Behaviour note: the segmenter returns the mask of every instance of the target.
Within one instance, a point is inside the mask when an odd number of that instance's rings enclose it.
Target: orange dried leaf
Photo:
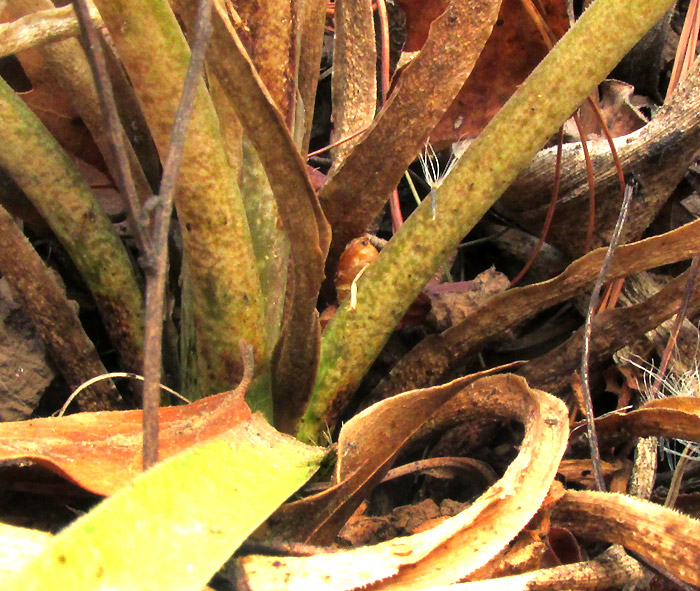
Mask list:
[[[425,42],[428,36],[431,23],[444,12],[448,3],[443,0],[398,0],[397,4],[401,7],[406,17],[406,40],[402,51],[411,52],[419,50]]]
[[[59,418],[48,418],[19,422],[0,423],[0,460],[31,459],[94,493],[107,496],[112,494],[142,472],[142,410],[135,411],[82,413]],[[208,397],[187,406],[169,407],[159,409],[160,427],[160,459],[165,459],[191,446],[219,435],[238,423],[250,419],[251,412],[240,393],[233,391]]]

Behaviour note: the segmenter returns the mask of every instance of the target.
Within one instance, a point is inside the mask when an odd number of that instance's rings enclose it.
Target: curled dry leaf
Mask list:
[[[110,495],[142,473],[142,410],[82,413],[59,418],[38,419],[20,422],[0,423],[0,460],[31,459],[96,494]],[[160,434],[160,459],[165,459],[193,445],[220,435],[234,426],[251,418],[251,413],[243,398],[244,393],[235,390],[202,399],[187,406],[159,408]]]
[[[281,508],[268,522],[275,535],[315,544],[330,543],[349,517],[389,469],[398,452],[405,443],[440,406],[476,378],[469,375],[445,385],[400,395],[376,404],[355,416],[341,430],[338,445],[338,460],[334,477],[335,484],[325,491]]]
[[[613,546],[594,560],[542,569],[513,576],[465,583],[443,587],[428,587],[422,591],[530,591],[534,589],[542,591],[559,591],[563,589],[601,589],[616,588],[642,580],[645,576],[645,571],[639,563],[627,555],[620,546]]]
[[[240,571],[250,589],[322,589],[329,591],[349,590],[375,583],[374,589],[423,589],[427,584],[436,585],[453,583],[483,565],[499,552],[530,520],[542,503],[549,489],[566,446],[568,431],[567,411],[562,402],[546,393],[528,388],[525,381],[511,374],[483,378],[459,390],[448,404],[468,410],[473,414],[492,414],[522,421],[525,425],[525,433],[519,454],[502,477],[466,510],[430,529],[414,535],[359,549],[301,558],[276,558],[252,556],[241,559]],[[427,390],[406,393],[371,407],[357,417],[366,419],[376,413],[382,421],[381,429],[373,437],[379,444],[384,436],[390,437],[393,425],[403,420],[408,404],[426,395]],[[357,472],[376,452],[356,443],[359,433],[339,444],[338,474]],[[464,384],[457,381],[442,388],[442,395],[447,394],[446,388]]]
[[[697,566],[700,553],[700,521],[681,514],[677,511],[625,495],[587,491],[567,491],[553,510],[553,520],[581,536],[622,545],[651,563],[662,567],[685,582],[694,585],[700,585],[700,571]]]
[[[350,294],[352,284],[358,274],[378,256],[378,251],[370,242],[368,236],[363,236],[354,239],[348,244],[340,258],[338,264],[335,277],[335,285],[339,303],[344,301]]]

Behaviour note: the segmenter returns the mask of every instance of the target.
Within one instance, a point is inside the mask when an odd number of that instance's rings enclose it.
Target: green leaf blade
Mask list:
[[[171,589],[199,591],[234,551],[267,517],[314,473],[325,453],[322,449],[307,446],[277,432],[256,414],[251,421],[239,424],[223,435],[158,464],[127,487],[103,502],[56,537],[41,555],[18,574],[7,587],[26,590],[55,588],[88,591],[99,589]]]

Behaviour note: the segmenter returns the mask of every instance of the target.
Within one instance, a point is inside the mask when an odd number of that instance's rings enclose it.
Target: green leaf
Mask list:
[[[357,306],[342,305],[323,333],[318,373],[313,393],[296,435],[303,441],[319,441],[323,431],[335,424],[339,414],[407,309],[445,259],[495,202],[536,153],[597,85],[670,6],[670,0],[596,0],[532,73],[462,156],[437,190],[435,218],[428,199],[415,211],[357,283]]]
[[[254,415],[250,421],[238,424],[223,435],[158,464],[119,492],[104,501],[57,536],[40,556],[29,564],[11,580],[3,582],[3,588],[28,590],[63,589],[82,591],[101,589],[170,589],[199,591],[237,548],[266,518],[314,473],[325,453],[322,449],[307,446],[274,430],[260,415]]]

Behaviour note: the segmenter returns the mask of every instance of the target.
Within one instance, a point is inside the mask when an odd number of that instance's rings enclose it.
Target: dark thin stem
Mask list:
[[[587,100],[593,111],[600,125],[609,147],[612,156],[621,190],[624,194],[626,184],[621,162],[618,154],[608,125],[598,105],[591,96]]]
[[[661,363],[651,390],[652,397],[656,397],[666,372],[671,355],[674,351],[677,338],[684,320],[686,318],[692,295],[694,291],[700,269],[700,254],[693,257],[689,271],[683,296],[668,342],[664,350]]]
[[[555,172],[551,199],[538,241],[532,251],[528,260],[517,276],[511,281],[510,286],[513,287],[522,280],[529,270],[539,254],[548,234],[558,200],[561,181],[563,144],[563,128],[560,128],[558,134],[557,150],[555,168]]]
[[[586,417],[587,429],[594,475],[597,490],[602,491],[606,490],[604,481],[595,423],[590,389],[589,372],[589,355],[592,320],[600,298],[600,294],[611,264],[614,253],[618,245],[622,229],[626,219],[632,197],[637,188],[637,182],[632,176],[625,189],[624,196],[617,222],[599,274],[594,285],[589,304],[584,327],[581,367],[581,375],[583,395]]]
[[[385,0],[378,0],[376,4],[380,27],[381,46],[380,63],[380,81],[381,105],[384,106],[386,102],[390,85],[390,75],[389,26],[388,17]],[[396,233],[403,224],[403,218],[397,189],[394,189],[389,199],[390,210],[392,222],[392,233]]]
[[[595,224],[595,178],[591,159],[583,126],[579,114],[575,113],[573,117],[581,140],[581,145],[585,161],[589,191],[589,217],[586,236],[584,246],[584,254],[590,251],[592,243]]]
[[[158,411],[160,399],[159,385],[161,372],[163,313],[168,260],[167,242],[172,211],[173,195],[184,148],[187,127],[194,104],[194,98],[200,81],[207,44],[212,32],[211,19],[211,0],[199,0],[195,32],[190,61],[172,131],[159,194],[154,213],[154,248],[155,256],[152,268],[147,276],[146,297],[146,330],[144,364],[143,411],[143,465],[144,471],[157,462],[159,432]]]
[[[312,158],[322,153],[332,149],[350,140],[363,134],[369,130],[369,125],[324,147],[314,151],[307,154],[307,160]]]
[[[105,124],[105,128],[109,138],[113,153],[105,156],[113,159],[117,176],[116,181],[120,192],[126,199],[133,225],[132,230],[138,247],[142,253],[147,265],[152,262],[152,252],[148,234],[147,218],[138,197],[126,148],[126,136],[118,112],[99,33],[93,24],[86,0],[73,0],[74,10],[80,25],[82,36],[86,44],[88,60],[91,68]]]

